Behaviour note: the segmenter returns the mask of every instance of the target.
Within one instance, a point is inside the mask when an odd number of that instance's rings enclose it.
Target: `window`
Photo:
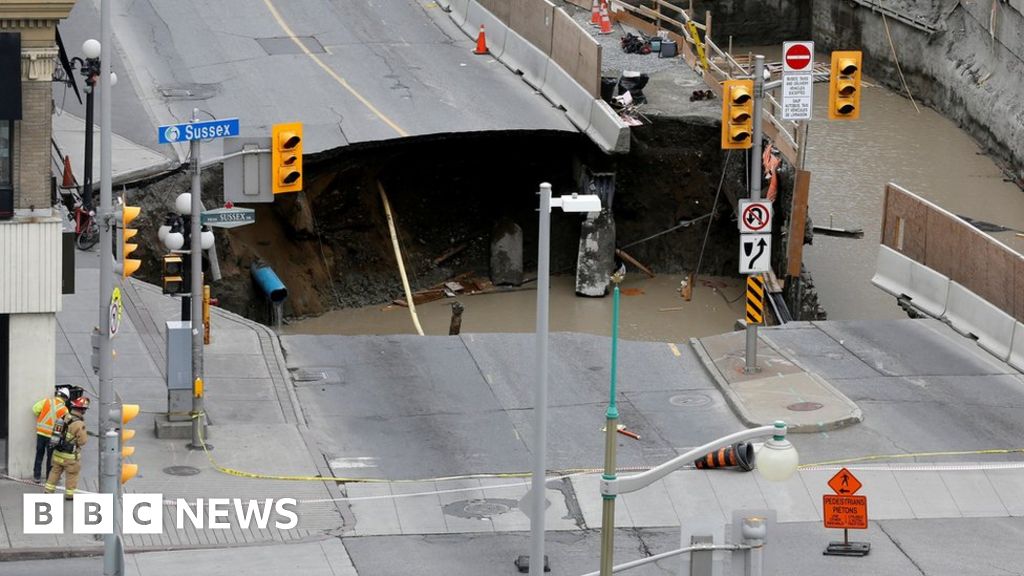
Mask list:
[[[13,120],[0,120],[0,189],[13,189]]]

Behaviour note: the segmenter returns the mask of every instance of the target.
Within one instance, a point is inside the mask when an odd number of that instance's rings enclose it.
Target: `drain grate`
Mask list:
[[[495,498],[489,498],[487,499],[474,499],[458,501],[448,504],[443,507],[443,512],[448,515],[462,518],[473,519],[488,519],[508,512],[517,507],[518,503],[516,500]]]
[[[822,408],[823,404],[815,402],[799,402],[787,406],[786,408],[791,411],[803,412],[806,411],[814,411]]]
[[[200,473],[200,469],[196,468],[197,467],[178,465],[180,466],[172,466],[164,468],[163,473],[174,476],[192,476]]]
[[[294,370],[292,377],[295,382],[317,382],[327,379],[327,373],[323,371],[303,369]]]

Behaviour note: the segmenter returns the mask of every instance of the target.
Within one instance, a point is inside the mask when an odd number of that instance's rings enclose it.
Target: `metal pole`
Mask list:
[[[92,172],[93,156],[94,106],[95,83],[96,79],[91,73],[86,79],[86,126],[84,156],[82,198],[84,207],[87,211],[94,209],[95,205],[92,186],[93,178]]]
[[[101,0],[101,65],[99,79],[93,83],[94,92],[98,86],[101,95],[100,108],[101,143],[100,148],[101,173],[100,202],[97,213],[100,236],[99,339],[99,394],[100,412],[98,416],[99,430],[99,467],[100,493],[112,494],[116,497],[117,478],[116,473],[117,446],[115,429],[120,423],[113,421],[117,416],[112,380],[112,342],[110,338],[110,306],[113,288],[113,219],[111,203],[112,199],[111,128],[111,71],[112,53],[110,0]],[[116,551],[116,529],[114,534],[104,534],[104,576],[120,576],[117,564]]]
[[[192,433],[191,448],[196,449],[202,448],[201,429],[204,417],[202,381],[203,377],[203,352],[202,299],[203,289],[201,235],[201,214],[202,210],[201,191],[201,173],[200,140],[191,140],[191,161],[192,165],[190,254],[191,278],[191,317],[190,324],[192,333],[192,381],[193,385],[192,404]],[[194,109],[191,122],[198,121],[198,109]]]
[[[540,188],[537,312],[536,329],[537,367],[534,418],[534,462],[531,488],[533,497],[531,519],[531,535],[530,576],[543,576],[544,571],[545,527],[546,430],[548,357],[548,318],[550,235],[550,217],[552,189],[550,183],[541,183]]]
[[[620,288],[621,276],[613,276],[614,287],[613,294],[612,345],[610,387],[610,396],[609,405],[606,412],[605,465],[603,479],[612,481],[616,480],[616,439],[618,415],[616,400],[617,359],[617,346],[619,322]],[[613,570],[615,494],[603,494],[601,537],[600,576],[611,576]]]
[[[750,196],[751,200],[759,200],[761,196],[762,164],[762,111],[764,91],[764,55],[754,55],[754,62],[753,78],[754,86],[753,121],[753,129],[751,155]],[[745,372],[749,374],[758,371],[757,362],[757,325],[749,322],[746,327],[746,351]]]

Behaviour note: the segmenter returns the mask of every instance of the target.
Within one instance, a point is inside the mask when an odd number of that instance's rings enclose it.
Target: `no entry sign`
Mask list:
[[[811,72],[813,68],[813,42],[785,42],[783,48],[783,60],[784,72]]]

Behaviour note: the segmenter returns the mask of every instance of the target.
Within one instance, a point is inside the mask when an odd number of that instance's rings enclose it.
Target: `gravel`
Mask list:
[[[661,58],[656,54],[629,54],[622,51],[621,44],[621,38],[629,32],[639,35],[638,31],[621,23],[613,24],[613,34],[600,35],[597,28],[590,25],[590,12],[567,3],[562,3],[565,10],[593,36],[602,44],[602,66],[603,74],[607,76],[616,76],[622,71],[628,70],[651,74],[665,70],[680,68],[690,69],[682,58]]]

